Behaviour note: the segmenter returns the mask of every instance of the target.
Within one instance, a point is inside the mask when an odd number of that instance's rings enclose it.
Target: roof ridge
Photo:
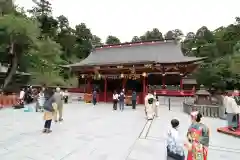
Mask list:
[[[95,47],[95,50],[98,50],[110,48],[117,48],[126,47],[135,46],[148,45],[163,44],[176,42],[173,40],[163,40],[165,41],[157,40],[152,40],[152,41],[136,42],[129,42],[117,44],[106,45]]]

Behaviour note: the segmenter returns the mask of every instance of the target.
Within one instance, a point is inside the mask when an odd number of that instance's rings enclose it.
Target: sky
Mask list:
[[[181,29],[185,34],[191,31],[195,32],[202,26],[207,26],[211,31],[221,26],[225,26],[234,22],[236,16],[240,16],[239,8],[240,4],[240,0],[225,0],[221,1],[213,0],[202,0],[198,1],[190,0],[48,0],[52,2],[53,12],[54,16],[64,15],[68,18],[71,25],[73,28],[76,24],[85,23],[91,29],[92,33],[100,37],[104,41],[109,34],[120,38],[121,42],[130,41],[133,36],[142,36],[147,30],[151,30],[153,28],[157,28],[164,34],[168,31],[174,29]],[[33,5],[32,0],[15,0],[16,4],[27,9],[31,8]]]

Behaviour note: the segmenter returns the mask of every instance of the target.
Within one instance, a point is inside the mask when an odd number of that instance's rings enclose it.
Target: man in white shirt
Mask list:
[[[239,121],[238,123],[239,119],[238,121],[238,116],[240,112],[239,106],[237,104],[234,98],[232,97],[234,96],[227,96],[227,94],[224,98],[224,102],[223,103],[226,108],[227,118],[227,119],[229,130],[233,131],[237,131],[236,130],[238,127]]]
[[[24,103],[25,93],[24,89],[23,88],[20,92],[19,99],[20,100],[20,104],[23,104]]]
[[[63,106],[62,95],[60,92],[61,92],[61,90],[58,86],[56,89],[56,92],[53,94],[55,95],[53,95],[57,105],[57,111],[55,111],[54,115],[54,119],[56,123],[59,119],[59,121],[63,121],[62,114],[63,110]],[[59,116],[57,119],[57,115]]]
[[[119,96],[116,91],[114,91],[113,96],[113,110],[117,110],[118,96],[119,98]]]

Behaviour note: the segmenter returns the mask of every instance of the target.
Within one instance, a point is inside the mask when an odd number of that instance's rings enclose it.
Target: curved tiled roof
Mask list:
[[[161,64],[170,63],[192,62],[201,60],[204,58],[191,57],[187,57],[182,54],[181,50],[180,45],[172,41],[162,42],[164,41],[155,41],[157,42],[137,43],[132,43],[122,44],[110,46],[110,45],[97,48],[85,59],[78,63],[72,64],[68,66],[70,67],[83,66],[106,65],[117,64],[140,63],[150,62],[155,63],[163,63]]]

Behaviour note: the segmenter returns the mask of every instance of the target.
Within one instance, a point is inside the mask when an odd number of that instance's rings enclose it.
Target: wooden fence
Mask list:
[[[194,111],[200,111],[198,112],[202,113],[203,116],[208,117],[219,117],[220,113],[219,106],[215,105],[197,105],[192,103],[184,102],[183,103],[183,111],[188,114],[189,114]]]

